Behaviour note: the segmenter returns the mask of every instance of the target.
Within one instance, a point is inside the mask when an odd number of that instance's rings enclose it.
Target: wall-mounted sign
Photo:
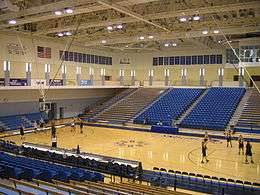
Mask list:
[[[130,59],[128,58],[124,58],[119,60],[121,61],[118,63],[123,64],[130,64]]]
[[[27,79],[11,78],[13,79],[10,79],[9,85],[12,86],[27,86]]]
[[[53,79],[55,80],[50,79],[49,81],[50,85],[55,86],[63,86],[63,80],[61,79]]]
[[[0,78],[0,86],[4,86],[5,84],[4,78]]]
[[[27,52],[27,48],[23,46],[23,47],[18,44],[13,43],[9,43],[8,42],[7,47],[8,54],[23,55],[25,55]]]
[[[31,82],[31,86],[46,86],[46,80],[44,79],[32,79]]]
[[[91,84],[91,80],[81,80],[81,86],[91,86],[92,82]]]

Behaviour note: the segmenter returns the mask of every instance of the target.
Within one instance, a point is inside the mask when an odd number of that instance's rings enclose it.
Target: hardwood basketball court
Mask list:
[[[58,147],[70,149],[75,148],[79,144],[82,151],[116,157],[141,161],[144,169],[151,169],[155,167],[177,170],[191,172],[220,177],[260,182],[260,143],[252,143],[253,147],[253,152],[254,164],[245,164],[245,155],[238,155],[238,145],[236,141],[232,141],[233,147],[226,148],[226,140],[214,140],[208,143],[208,156],[209,162],[204,164],[200,164],[201,158],[201,138],[175,135],[167,135],[155,133],[112,129],[108,128],[85,126],[82,134],[81,134],[78,126],[76,132],[72,132],[70,127],[61,128],[57,130]],[[41,132],[26,134],[23,141],[40,144],[51,145],[51,140],[50,131]],[[6,140],[14,141],[18,144],[23,143],[19,135],[10,137],[6,138]]]

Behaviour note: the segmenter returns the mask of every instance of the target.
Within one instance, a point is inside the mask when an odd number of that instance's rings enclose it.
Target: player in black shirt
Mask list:
[[[84,124],[82,120],[80,123],[80,132],[82,135],[83,131]]]
[[[20,128],[21,141],[22,140],[24,139],[24,128],[23,123]]]
[[[246,155],[245,163],[249,163],[248,162],[247,156],[251,157],[251,163],[254,163],[252,156],[252,146],[248,140],[246,146],[246,151],[245,155]]]
[[[207,143],[208,142],[203,139],[201,147],[202,151],[202,159],[201,163],[204,163],[203,159],[204,160],[205,158],[206,162],[206,164],[209,160],[207,158],[207,146],[206,145]]]

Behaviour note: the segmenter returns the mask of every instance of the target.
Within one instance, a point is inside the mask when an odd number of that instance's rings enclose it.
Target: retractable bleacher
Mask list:
[[[145,120],[145,123],[151,125],[155,125],[159,122],[166,126],[170,126],[172,125],[172,121],[178,119],[181,115],[182,113],[186,111],[191,104],[200,96],[203,91],[203,89],[193,88],[175,88],[177,89],[172,89],[170,90],[157,101],[153,104],[144,112],[140,115],[134,119],[134,123],[143,124]]]
[[[15,115],[3,117],[0,117],[0,126],[1,126],[6,130],[15,130],[19,129],[19,127],[23,124],[24,127],[27,128],[32,128],[33,126],[33,122],[36,121],[40,121],[41,119],[46,120],[47,120],[48,117],[47,116],[45,113],[42,113],[38,112],[40,113],[35,113],[19,115]]]
[[[245,88],[219,88],[211,88],[208,92],[185,118],[181,121],[181,127],[192,128],[219,130],[224,130],[227,126],[237,107],[239,103],[245,92]]]

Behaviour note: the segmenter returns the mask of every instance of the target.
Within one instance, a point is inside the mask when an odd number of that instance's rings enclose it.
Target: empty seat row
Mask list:
[[[48,119],[47,115],[44,113],[40,113],[40,112],[38,113],[34,113],[21,115],[17,115],[2,117],[0,117],[0,127],[1,127],[6,130],[15,130],[19,129],[22,124],[25,128],[32,128],[33,126],[33,122],[36,121],[40,121],[41,119],[46,120]]]
[[[220,130],[224,130],[227,126],[237,107],[241,99],[245,93],[245,88],[211,88],[192,110],[182,121],[181,124],[182,127],[195,128],[207,129]]]
[[[173,120],[175,120],[179,118],[183,112],[185,112],[192,103],[200,96],[203,91],[202,89],[192,88],[176,88],[178,89],[173,89],[169,90],[166,94],[162,95],[159,99],[140,115],[135,118],[134,121],[136,123],[143,124],[143,123],[151,125],[155,125],[160,122],[162,125],[171,126]]]
[[[30,180],[35,179],[50,181],[53,179],[64,181],[74,180],[81,181],[87,180],[94,181],[103,181],[104,178],[102,174],[90,171],[85,170],[80,168],[70,167],[38,160],[30,158],[19,156],[11,155],[4,152],[0,152],[0,168],[4,169],[4,173],[5,177],[9,178],[22,179]]]

